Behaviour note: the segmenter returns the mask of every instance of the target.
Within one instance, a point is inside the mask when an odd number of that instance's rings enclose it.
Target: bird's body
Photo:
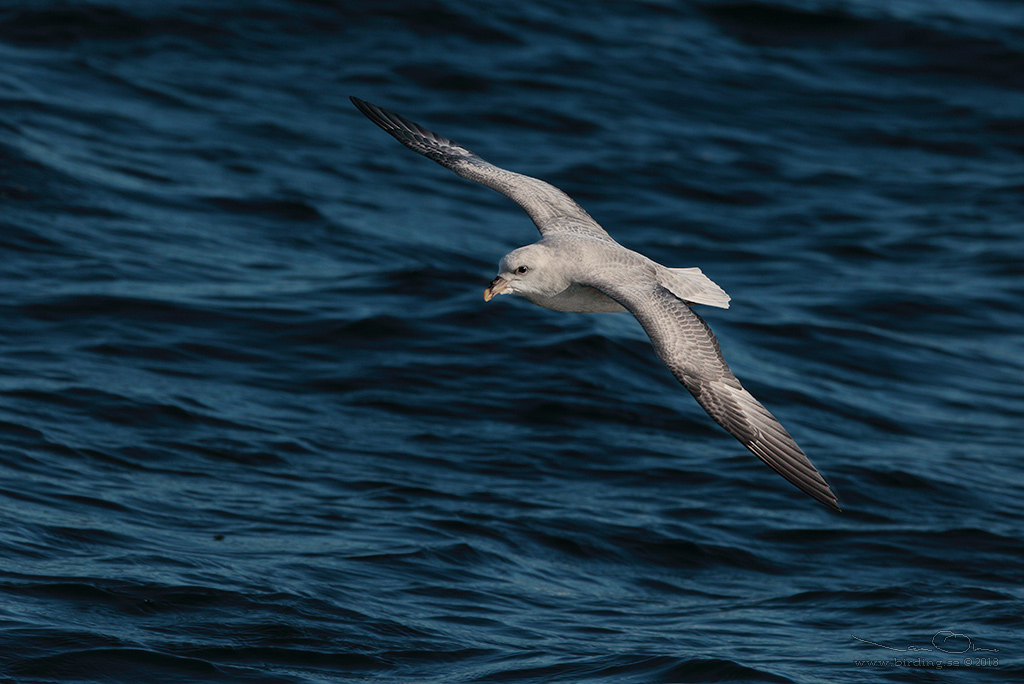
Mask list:
[[[539,228],[542,240],[509,252],[499,263],[499,274],[485,291],[486,301],[498,294],[517,294],[538,305],[555,311],[588,313],[629,312],[639,321],[653,343],[657,355],[710,416],[770,467],[813,498],[839,511],[835,495],[786,430],[741,384],[724,361],[715,335],[690,305],[701,304],[728,308],[730,297],[697,268],[668,268],[617,243],[581,208],[560,190],[542,181],[496,167],[466,149],[398,115],[361,100],[351,98],[360,111],[402,143],[464,177],[482,183],[519,203]]]

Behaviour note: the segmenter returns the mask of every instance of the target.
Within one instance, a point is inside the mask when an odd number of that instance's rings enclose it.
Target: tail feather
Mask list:
[[[729,308],[730,297],[726,292],[703,273],[700,268],[671,268],[665,267],[661,280],[661,284],[676,296],[689,303],[707,305],[722,308]]]

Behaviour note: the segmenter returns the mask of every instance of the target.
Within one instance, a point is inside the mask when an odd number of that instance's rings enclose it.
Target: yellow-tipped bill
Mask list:
[[[484,292],[483,297],[485,301],[489,301],[496,295],[503,293],[507,288],[510,282],[503,277],[499,276],[492,280],[491,282]]]

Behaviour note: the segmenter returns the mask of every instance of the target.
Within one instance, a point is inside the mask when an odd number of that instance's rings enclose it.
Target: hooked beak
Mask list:
[[[509,281],[501,276],[499,276],[492,280],[491,282],[484,292],[483,297],[485,301],[489,301],[496,295],[503,293],[509,287]]]

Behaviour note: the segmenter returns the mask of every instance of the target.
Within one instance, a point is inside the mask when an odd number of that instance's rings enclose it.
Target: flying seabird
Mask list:
[[[493,189],[518,203],[535,223],[542,237],[538,242],[513,250],[500,261],[498,274],[484,291],[485,302],[500,294],[515,294],[548,309],[569,312],[630,312],[647,333],[659,358],[713,419],[767,465],[806,494],[836,511],[840,510],[834,492],[779,421],[741,385],[724,360],[714,333],[691,306],[697,304],[728,308],[730,297],[697,268],[669,268],[620,245],[569,196],[546,182],[497,167],[463,147],[403,117],[353,96],[351,100],[364,115],[406,146],[460,175]]]

